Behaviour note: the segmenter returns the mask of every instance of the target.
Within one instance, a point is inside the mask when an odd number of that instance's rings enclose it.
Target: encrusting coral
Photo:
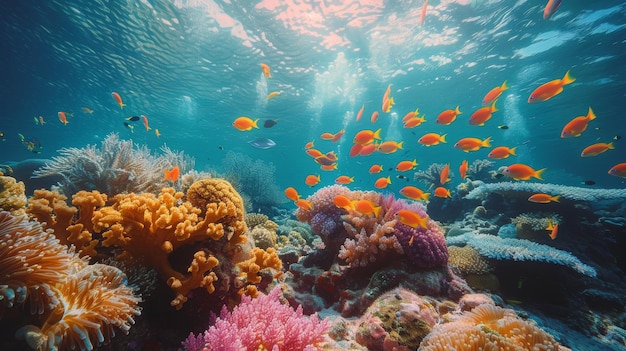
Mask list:
[[[241,199],[228,182],[215,178],[200,180],[200,184],[191,186],[188,192],[188,201],[183,201],[184,194],[171,188],[164,188],[158,196],[149,193],[139,194],[118,194],[112,200],[113,204],[96,210],[93,217],[94,230],[103,232],[103,246],[116,246],[124,249],[118,259],[135,258],[142,264],[156,269],[161,278],[165,280],[176,295],[171,304],[179,310],[187,299],[187,295],[193,288],[204,287],[210,294],[215,290],[214,282],[219,278],[211,270],[219,264],[216,254],[235,256],[241,248],[237,245],[245,243],[247,239],[245,233],[247,229],[244,219],[244,211]],[[188,245],[205,240],[211,240],[212,246],[196,252],[186,274],[175,270],[167,258],[171,253],[184,245]]]
[[[63,349],[92,350],[96,346],[109,341],[115,334],[115,327],[126,334],[134,322],[134,316],[141,314],[138,304],[142,299],[134,295],[133,290],[125,285],[126,275],[115,267],[101,264],[89,265],[66,246],[59,243],[55,236],[44,230],[39,222],[31,221],[24,215],[13,216],[8,212],[0,212],[0,297],[0,318],[5,309],[28,303],[30,307],[29,312],[41,316],[42,326],[25,325],[16,332],[16,336],[25,340],[33,349],[47,351]]]
[[[23,182],[17,182],[15,178],[8,176],[4,176],[0,175],[0,209],[7,211],[16,211],[22,209],[26,205],[27,199],[25,195],[25,187]]]
[[[491,193],[497,193],[507,197],[527,198],[534,193],[544,193],[558,195],[563,199],[579,201],[588,201],[590,202],[602,200],[615,200],[626,199],[626,189],[594,189],[545,183],[519,182],[499,182],[479,185],[468,193],[465,197],[467,199],[482,199]]]

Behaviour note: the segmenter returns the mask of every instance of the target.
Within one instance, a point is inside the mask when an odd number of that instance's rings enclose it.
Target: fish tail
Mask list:
[[[382,207],[380,206],[376,206],[378,207],[374,207],[373,211],[374,215],[374,217],[378,217],[380,213]]]
[[[507,90],[510,88],[507,85],[507,81],[505,80],[502,84],[500,88],[502,91]]]
[[[258,118],[256,119],[252,122],[252,127],[259,129],[257,128],[259,128],[257,124],[259,120]]]
[[[403,141],[401,141],[401,142],[397,144],[397,148],[399,149],[403,149]]]
[[[491,137],[488,137],[481,142],[481,146],[486,147],[491,147],[490,141],[491,143]]]
[[[590,106],[588,112],[587,116],[586,116],[589,121],[596,119],[596,115],[595,114],[591,108]]]
[[[608,149],[615,149],[614,144],[613,146],[613,141],[612,141],[608,143],[607,146]]]
[[[165,170],[164,171],[165,176],[163,180],[164,181],[165,181],[169,179],[171,179],[172,175],[170,172],[171,171]]]
[[[379,128],[379,129],[375,131],[373,135],[373,139],[381,140],[379,139],[381,139],[380,134],[381,132],[381,128]]]
[[[496,105],[497,99],[495,100],[494,101],[491,106],[491,112],[494,113],[492,112],[496,112],[499,110],[496,107]]]
[[[511,155],[516,156],[516,148],[518,147],[515,147],[511,148],[509,152],[510,154]]]
[[[455,114],[458,115],[462,114],[462,112],[460,110],[458,104],[455,109]]]
[[[440,142],[445,143],[447,143],[445,139],[447,135],[448,134],[443,134],[440,138]]]
[[[422,200],[425,201],[429,201],[429,197],[430,193],[423,193],[421,197]]]
[[[552,197],[551,200],[557,202],[559,202],[560,196],[561,195],[556,195]]]
[[[573,83],[576,79],[570,75],[570,71],[568,70],[565,74],[562,80],[563,85],[565,85]]]
[[[542,175],[542,174],[546,169],[547,168],[542,168],[544,169],[541,169],[537,171],[533,174],[534,177],[540,180],[543,180]]]

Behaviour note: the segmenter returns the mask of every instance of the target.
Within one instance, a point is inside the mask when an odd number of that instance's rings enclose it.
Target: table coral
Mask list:
[[[221,189],[217,194],[193,190],[194,194],[204,194],[204,196],[194,198],[195,203],[203,205],[202,209],[195,206],[190,201],[183,201],[184,194],[171,188],[162,189],[158,197],[150,193],[138,194],[118,194],[113,199],[113,204],[96,210],[93,216],[94,230],[103,232],[103,246],[116,246],[124,249],[118,259],[134,258],[145,265],[156,269],[161,278],[165,280],[176,295],[171,304],[179,310],[187,299],[187,294],[194,288],[203,287],[211,294],[215,288],[213,284],[217,279],[217,275],[210,271],[220,263],[215,255],[220,254],[234,256],[238,251],[238,244],[246,242],[244,214],[242,203],[235,190],[224,181],[220,181],[217,186],[212,188],[208,186],[204,189]],[[175,270],[167,258],[172,252],[185,245],[190,245],[203,240],[210,240],[209,247],[195,253],[186,274]],[[216,185],[216,178],[212,182],[203,184]],[[199,202],[201,197],[206,202]]]
[[[496,183],[483,184],[470,191],[465,197],[467,199],[482,199],[491,193],[498,193],[508,197],[527,198],[531,195],[537,193],[557,194],[561,196],[561,199],[565,199],[577,201],[588,201],[590,202],[602,200],[621,200],[626,199],[626,189],[594,189],[545,183],[500,182]]]

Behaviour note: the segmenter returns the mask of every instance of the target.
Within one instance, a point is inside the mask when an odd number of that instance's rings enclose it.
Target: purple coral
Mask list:
[[[414,228],[403,224],[399,222],[394,226],[394,233],[410,263],[417,268],[432,268],[442,266],[447,264],[448,256],[447,248],[443,231],[432,219],[428,221],[428,228],[426,229],[420,227]],[[396,199],[392,193],[383,197],[382,205],[386,220],[392,220],[397,212],[402,209],[413,211],[422,217],[428,217],[424,206],[419,203],[409,203],[402,199]]]
[[[307,198],[314,205],[311,210],[298,209],[295,214],[299,221],[308,222],[313,232],[321,236],[324,242],[327,246],[332,239],[332,237],[343,231],[343,226],[341,216],[347,212],[336,206],[333,202],[334,197],[338,195],[348,196],[351,192],[348,188],[340,185],[332,185],[321,188],[312,195]]]
[[[195,337],[192,332],[182,345],[186,351],[210,351],[214,350],[227,351],[245,351],[268,350],[295,351],[303,350],[310,351],[322,349],[319,345],[324,339],[324,335],[329,329],[328,319],[320,320],[315,313],[309,318],[303,316],[301,305],[295,311],[289,306],[281,303],[279,299],[282,293],[281,287],[275,287],[268,295],[260,294],[258,298],[252,299],[247,296],[242,296],[242,302],[230,312],[224,306],[214,325],[202,334]]]

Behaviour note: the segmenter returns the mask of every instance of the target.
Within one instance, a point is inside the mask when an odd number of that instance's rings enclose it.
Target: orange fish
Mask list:
[[[382,107],[382,111],[388,114],[395,103],[393,96],[385,101]]]
[[[553,196],[549,194],[541,193],[537,193],[532,195],[528,198],[528,201],[536,203],[541,203],[545,204],[551,202],[559,202],[559,200],[560,196],[558,195]]]
[[[399,190],[400,194],[408,198],[414,200],[418,201],[416,200],[428,201],[430,193],[425,193],[420,189],[416,187],[412,186],[406,186]]]
[[[496,107],[496,101],[494,101],[491,106],[485,107],[480,108],[471,115],[469,122],[470,125],[475,125],[482,126],[491,118],[493,113],[498,111]]]
[[[253,120],[247,117],[241,116],[243,117],[239,117],[234,121],[232,125],[237,129],[241,131],[248,131],[254,129],[252,128],[257,128],[258,130],[257,122],[258,124],[259,119],[257,119]]]
[[[400,149],[403,149],[403,141],[398,142],[394,141],[385,141],[378,145],[377,151],[381,152],[382,153],[387,154],[395,152]]]
[[[161,134],[158,128],[156,129],[155,130],[155,135],[158,137],[162,136],[161,135]]]
[[[343,195],[337,195],[333,198],[333,202],[337,207],[342,208],[349,212],[354,209],[353,208],[353,204],[351,200],[347,197]]]
[[[618,176],[616,177],[626,178],[626,163],[621,163],[612,167],[608,172],[609,175]]]
[[[363,199],[359,199],[361,200],[357,200],[352,203],[353,209],[366,216],[372,215],[373,213],[374,217],[378,217],[379,214],[381,209],[381,206],[376,206],[376,204],[369,200]]]
[[[548,219],[548,224],[546,228],[547,231],[550,231],[549,237],[553,240],[556,239],[556,238],[558,234],[558,224],[553,224],[552,220],[549,217]]]
[[[323,140],[330,140],[334,138],[334,134],[329,132],[325,132],[321,134],[320,137]]]
[[[316,185],[320,182],[321,178],[319,174],[317,176],[310,174],[312,175],[308,175],[305,179],[305,184],[311,187],[315,186]]]
[[[531,94],[528,100],[528,103],[532,103],[544,101],[548,100],[562,92],[564,86],[572,83],[576,80],[569,75],[569,71],[567,71],[562,79],[557,79],[544,84],[535,89]]]
[[[371,142],[376,139],[376,140],[380,140],[381,139],[380,134],[381,130],[379,127],[379,129],[375,131],[369,130],[362,130],[358,132],[355,136],[353,140],[354,143],[359,144],[367,144]]]
[[[279,91],[274,91],[272,92],[271,92],[267,95],[266,100],[269,100],[281,94]]]
[[[545,169],[535,170],[531,167],[527,165],[523,164],[512,164],[504,169],[504,174],[516,180],[530,180],[532,176],[538,179],[543,180],[541,176]]]
[[[334,164],[326,165],[320,165],[320,169],[326,171],[332,171],[336,169],[337,169],[338,165],[337,163],[332,163]]]
[[[445,198],[451,198],[451,195],[450,190],[440,186],[435,189],[434,194],[436,197]]]
[[[411,111],[406,114],[405,115],[402,119],[402,122],[405,123],[406,123],[406,121],[412,118],[413,118],[417,117],[419,113],[418,109],[414,110],[416,111]]]
[[[323,156],[324,154],[320,151],[316,149],[310,148],[311,149],[306,149],[306,151],[304,152],[308,153],[306,154],[314,158],[317,158]]]
[[[111,93],[113,97],[117,103],[120,107],[122,110],[125,105],[126,107],[126,104],[124,104],[122,99],[119,93],[115,92],[113,92]]]
[[[336,133],[335,133],[334,137],[331,140],[331,142],[337,142],[341,139],[345,132],[345,130],[343,129]]]
[[[419,143],[426,146],[431,146],[436,145],[440,143],[446,143],[445,139],[447,134],[440,135],[436,133],[428,133],[419,138],[418,140],[418,144]]]
[[[299,208],[303,210],[311,210],[313,206],[312,202],[308,200],[303,199],[299,199],[293,202]]]
[[[466,174],[468,169],[468,162],[467,160],[463,160],[459,168],[459,172],[462,180],[466,178]]]
[[[460,110],[458,105],[454,110],[449,109],[444,111],[440,113],[436,120],[436,123],[439,124],[444,125],[448,125],[455,121],[456,117],[461,114],[462,114]]]
[[[501,86],[491,89],[484,97],[482,101],[483,106],[491,105],[495,100],[499,98],[504,91],[508,89],[507,83],[508,82],[504,81]]]
[[[613,142],[609,142],[611,143],[597,143],[589,146],[584,149],[581,153],[581,157],[589,157],[598,155],[610,149],[614,149]]]
[[[417,160],[415,159],[411,161],[405,160],[406,161],[401,161],[395,166],[396,171],[404,172],[405,171],[409,171],[411,170],[419,164],[415,161]]]
[[[170,180],[175,183],[178,179],[180,174],[180,170],[178,166],[174,166],[171,170],[164,170],[165,177],[164,177],[163,181]]]
[[[385,105],[388,104],[389,98],[389,96],[391,92],[391,84],[389,84],[383,96],[381,106],[382,110],[385,111]]]
[[[331,152],[327,152],[325,155],[326,158],[333,161],[337,161],[337,156],[334,151],[329,151]]]
[[[306,149],[311,149],[314,145],[314,141],[310,141],[306,143],[304,147]]]
[[[425,118],[423,115],[420,119],[420,117],[413,117],[405,121],[403,125],[404,128],[413,128],[418,126],[425,122],[426,122]]]
[[[391,182],[390,176],[386,176],[388,177],[383,177],[379,178],[375,181],[374,186],[379,189],[382,189],[387,187]]]
[[[145,115],[141,115],[142,122],[147,132],[148,131],[152,129],[150,128],[148,123],[148,119]]]
[[[590,121],[595,119],[596,117],[591,108],[589,107],[587,116],[579,116],[575,118],[566,124],[563,129],[561,134],[561,138],[578,137],[586,130]]]
[[[371,174],[379,173],[383,170],[383,166],[379,164],[375,164],[370,167],[369,172]]]
[[[374,143],[370,143],[365,145],[360,145],[361,146],[360,150],[358,154],[358,155],[363,156],[368,156],[377,151],[378,145],[379,144]],[[357,144],[355,145],[359,145],[359,144]]]
[[[284,192],[285,196],[289,199],[293,201],[298,201],[296,200],[300,199],[300,196],[295,188],[291,187],[289,187],[284,190]]]
[[[549,0],[546,5],[544,9],[543,17],[545,21],[546,20],[549,19],[557,10],[561,4],[562,0]]]
[[[425,0],[421,10],[420,13],[420,26],[423,26],[425,18],[428,2],[428,0]]]
[[[336,158],[330,157],[326,155],[323,155],[315,158],[315,162],[319,164],[319,165],[328,166],[332,165],[332,164],[336,163]]]
[[[354,157],[358,156],[365,145],[361,144],[355,143],[351,148],[349,152],[350,157]]]
[[[266,78],[271,78],[271,75],[270,68],[267,64],[263,63],[261,63],[260,66],[262,70],[263,74]]]
[[[505,146],[500,146],[493,149],[492,149],[490,153],[488,154],[488,158],[497,159],[503,159],[508,157],[511,155],[515,156],[516,147],[510,148],[509,148]]]
[[[453,147],[463,150],[464,152],[475,151],[479,150],[482,147],[491,147],[490,140],[491,142],[491,136],[481,141],[481,140],[477,138],[464,138],[458,141]]]
[[[354,177],[344,176],[346,175],[341,175],[335,179],[335,183],[345,185],[354,182]]]
[[[395,215],[399,222],[413,228],[422,227],[420,228],[428,229],[428,224],[429,216],[423,217],[416,213],[412,211],[404,209],[400,209]]]
[[[356,121],[358,122],[361,118],[363,114],[364,110],[364,104],[362,104],[362,106],[358,112],[356,116]]]
[[[58,117],[62,124],[66,125],[68,124],[68,121],[65,112],[61,112],[63,111],[59,112],[58,113]]]
[[[450,166],[448,162],[442,169],[440,173],[440,178],[439,178],[441,186],[442,185],[443,185],[451,180],[449,177],[450,170]]]
[[[371,119],[371,123],[375,123],[377,120],[379,116],[379,112],[378,111],[374,111],[371,116],[370,121]]]

